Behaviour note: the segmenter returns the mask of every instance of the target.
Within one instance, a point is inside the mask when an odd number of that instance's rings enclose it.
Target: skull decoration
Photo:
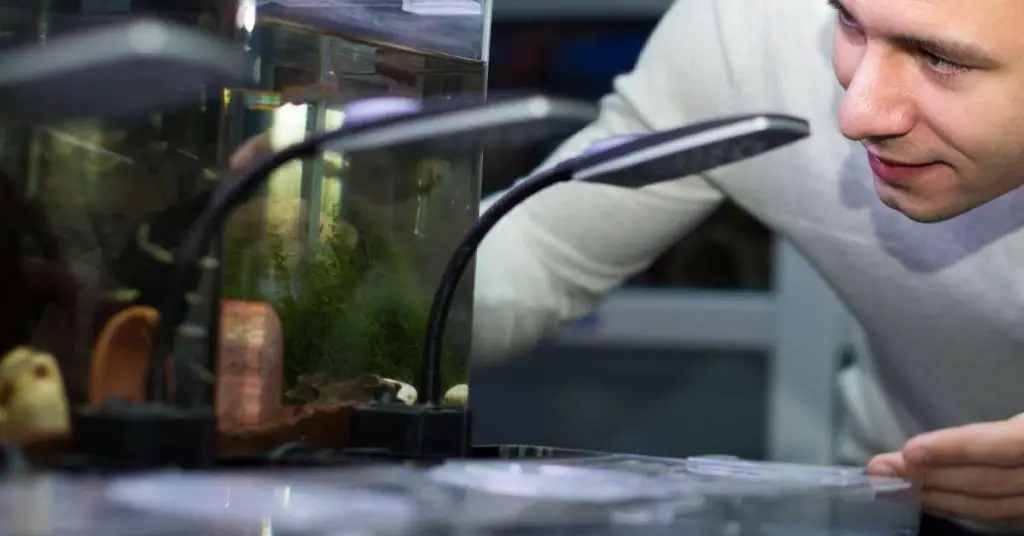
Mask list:
[[[69,431],[69,408],[62,377],[57,361],[52,355],[22,345],[12,350],[0,362],[0,441],[23,442],[40,434],[63,433]]]
[[[413,386],[407,383],[392,379],[386,378],[382,378],[382,381],[386,384],[391,385],[396,391],[395,395],[397,399],[406,404],[411,405],[415,404],[418,398],[418,392]]]
[[[449,389],[444,395],[443,400],[444,404],[459,406],[466,406],[468,401],[468,384],[458,384]]]

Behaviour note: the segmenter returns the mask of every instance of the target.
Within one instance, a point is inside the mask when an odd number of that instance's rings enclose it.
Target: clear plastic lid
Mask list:
[[[207,531],[216,527],[221,535],[252,534],[254,530],[266,531],[270,529],[318,534],[340,526],[352,531],[399,530],[417,521],[417,505],[410,497],[352,486],[334,485],[321,481],[247,474],[188,474],[160,473],[114,479],[46,477],[13,480],[0,486],[0,536],[55,536],[93,534],[108,536],[139,536]]]
[[[868,475],[863,468],[843,466],[820,466],[801,464],[750,461],[728,456],[705,456],[687,458],[686,469],[690,475],[735,481],[766,483],[785,487],[804,486],[815,488],[869,488],[876,492],[888,492],[909,489],[914,484],[902,479]]]
[[[115,480],[106,488],[107,501],[141,511],[189,519],[247,524],[270,520],[276,525],[295,530],[325,529],[338,524],[365,523],[364,528],[405,525],[414,520],[416,508],[411,500],[398,494],[391,494],[354,487],[331,486],[325,483],[242,474],[234,475],[227,473],[216,475],[166,473]]]
[[[640,500],[676,497],[686,494],[690,487],[678,482],[629,472],[540,463],[492,462],[470,462],[466,463],[451,463],[431,470],[429,476],[435,482],[458,488],[509,497],[590,503],[621,503]]]

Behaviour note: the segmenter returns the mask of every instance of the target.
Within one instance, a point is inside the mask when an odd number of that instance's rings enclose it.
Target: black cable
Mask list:
[[[575,167],[563,164],[546,172],[523,180],[500,197],[480,216],[463,237],[450,258],[441,277],[432,302],[427,322],[419,390],[424,395],[427,405],[439,405],[441,401],[441,371],[443,351],[443,341],[450,310],[457,287],[466,269],[485,237],[501,219],[522,202],[543,190],[558,183],[573,179]]]

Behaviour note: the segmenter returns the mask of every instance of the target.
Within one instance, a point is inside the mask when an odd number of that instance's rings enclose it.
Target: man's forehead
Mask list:
[[[842,0],[842,3],[860,18],[870,18],[872,23],[880,23],[888,22],[895,25],[914,24],[953,24],[958,27],[971,28],[976,26],[996,24],[1007,26],[1014,20],[1024,20],[1024,1],[1018,0]]]
[[[986,51],[993,57],[1016,58],[1024,48],[1024,35],[1019,31],[1024,25],[1024,0],[839,0],[867,31],[887,37],[909,38],[908,41],[940,41],[959,44]]]

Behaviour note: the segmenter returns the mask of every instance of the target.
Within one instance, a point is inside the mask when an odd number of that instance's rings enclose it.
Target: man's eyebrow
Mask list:
[[[912,51],[923,51],[941,58],[947,61],[981,69],[993,69],[999,67],[1003,62],[996,58],[988,51],[973,43],[965,42],[957,42],[920,36],[904,35],[897,35],[889,38],[888,40],[901,48]],[[846,7],[845,0],[826,0],[829,5],[847,16],[852,17],[851,11]]]
[[[888,38],[891,42],[902,48],[915,51],[922,51],[936,56],[944,60],[976,68],[995,68],[1000,66],[1001,62],[984,49],[972,43],[947,41],[925,37],[902,35],[898,35]]]

